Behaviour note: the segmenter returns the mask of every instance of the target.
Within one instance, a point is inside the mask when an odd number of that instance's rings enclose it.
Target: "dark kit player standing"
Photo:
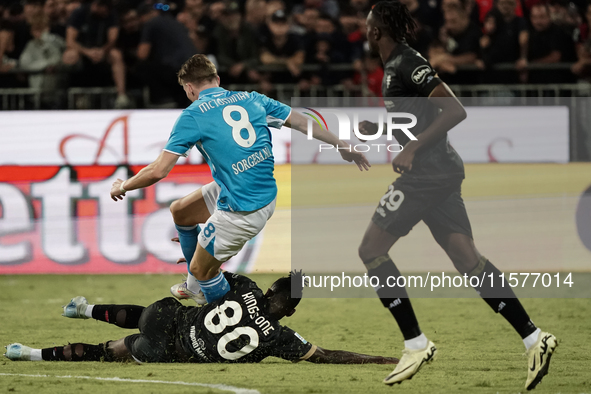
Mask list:
[[[528,353],[528,375],[525,386],[529,390],[533,389],[547,373],[551,356],[557,345],[556,337],[536,327],[497,268],[478,252],[474,244],[470,224],[461,195],[461,184],[464,177],[463,161],[447,141],[447,132],[466,118],[466,111],[445,83],[441,81],[426,59],[407,45],[406,38],[414,29],[415,23],[406,7],[398,1],[379,1],[367,17],[367,37],[371,51],[379,53],[384,64],[384,75],[382,90],[386,107],[389,112],[411,112],[417,117],[417,125],[411,131],[418,139],[410,141],[405,135],[394,135],[405,149],[392,160],[393,171],[401,174],[381,199],[359,248],[359,254],[370,276],[377,276],[383,284],[389,276],[397,277],[401,274],[387,253],[398,239],[406,235],[422,219],[427,225],[436,241],[445,251],[459,272],[469,277],[487,275],[487,280],[478,288],[478,293],[489,306],[507,320],[522,338]],[[435,345],[421,332],[405,287],[383,288],[376,290],[382,302],[393,315],[403,333],[405,346],[401,360],[393,372],[384,379],[384,383],[391,385],[413,377],[423,365],[432,361],[437,351]],[[371,122],[362,122],[359,130],[366,135],[374,135],[379,128]]]

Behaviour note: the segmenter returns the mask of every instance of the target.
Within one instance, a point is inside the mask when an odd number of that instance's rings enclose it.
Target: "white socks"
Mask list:
[[[95,305],[88,305],[84,313],[86,317],[91,318],[92,318],[92,313],[94,306]]]
[[[404,343],[406,349],[411,350],[421,350],[426,348],[428,344],[428,340],[426,336],[422,333],[422,334],[416,337],[409,340],[405,340]]]
[[[200,291],[201,291],[201,288],[199,283],[195,277],[190,273],[188,273],[187,280],[187,286],[188,290],[196,294]]]
[[[535,345],[538,339],[539,335],[541,331],[538,327],[534,332],[525,338],[524,337],[523,341],[527,351],[528,350],[533,346]]]
[[[42,353],[41,349],[31,349],[30,357],[30,361],[43,361],[42,357]]]
[[[427,337],[423,334],[409,340],[404,341],[405,348],[409,350],[421,350],[427,347],[428,341]],[[522,340],[523,342],[527,350],[528,350],[535,345],[541,332],[540,328],[538,328],[531,334]]]

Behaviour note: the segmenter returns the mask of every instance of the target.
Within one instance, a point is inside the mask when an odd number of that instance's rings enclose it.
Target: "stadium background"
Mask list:
[[[181,110],[129,110],[123,111],[13,111],[2,113],[2,144],[0,148],[0,200],[2,204],[2,239],[0,245],[0,274],[40,273],[182,273],[186,267],[174,264],[180,255],[179,247],[168,240],[176,234],[168,207],[172,201],[211,181],[211,174],[197,151],[181,161],[164,181],[143,191],[132,191],[123,203],[113,203],[107,193],[116,178],[124,179],[152,161],[166,142],[168,131]],[[586,271],[590,269],[589,213],[584,192],[591,184],[591,164],[569,162],[569,113],[574,109],[561,106],[468,107],[468,120],[451,134],[451,142],[468,163],[463,193],[473,222],[476,238],[484,253],[505,269],[524,271]],[[391,159],[387,152],[372,152],[367,154],[374,166],[369,173],[357,173],[352,165],[339,165],[340,157],[332,151],[318,155],[318,144],[285,129],[273,131],[276,176],[279,189],[278,208],[265,230],[224,266],[228,270],[243,272],[287,272],[291,266],[291,242],[297,241],[299,255],[305,250],[309,261],[327,261],[328,253],[341,255],[339,269],[361,273],[363,267],[356,259],[356,246],[386,182],[394,177],[388,164]],[[431,236],[422,224],[398,245],[396,255],[410,264],[402,271],[454,270],[435,243],[425,242]],[[291,211],[292,197],[295,201],[299,220],[305,220],[306,207],[326,225],[315,225],[292,238]],[[322,234],[340,234],[338,215],[350,215],[350,229],[335,248],[323,248]],[[378,109],[368,109],[359,115],[373,120]],[[336,129],[335,119],[327,115],[329,129]],[[322,272],[323,265],[319,264],[311,270]],[[318,211],[319,206],[332,208]]]
[[[186,56],[197,52],[206,53],[219,67],[223,85],[232,89],[256,89],[287,103],[293,96],[375,97],[375,105],[380,106],[381,64],[366,49],[364,20],[373,2],[366,0],[321,0],[289,1],[277,0],[156,2],[132,0],[107,1],[27,0],[2,2],[0,6],[0,99],[3,111],[1,115],[0,180],[2,223],[0,273],[86,273],[183,272],[183,267],[174,264],[179,251],[165,239],[175,234],[167,207],[170,202],[212,179],[196,151],[164,183],[133,194],[126,204],[111,204],[103,192],[116,177],[126,177],[153,160],[161,149],[179,110],[189,103],[175,80],[175,71]],[[587,166],[566,163],[586,161],[591,157],[590,84],[586,81],[589,56],[587,3],[561,1],[405,0],[418,25],[412,45],[421,51],[468,106],[470,117],[449,136],[453,145],[469,165],[464,194],[474,220],[485,222],[487,250],[483,251],[502,266],[519,259],[521,270],[533,266],[549,270],[567,269],[588,270],[589,245],[586,212],[575,213],[589,182]],[[336,157],[314,155],[311,150],[291,148],[304,141],[285,130],[273,132],[280,195],[278,210],[266,229],[241,255],[229,262],[226,268],[246,272],[285,271],[290,265],[291,165],[336,164]],[[353,203],[371,210],[383,188],[378,179],[391,179],[385,155],[369,157],[376,166],[363,183],[366,192]],[[425,229],[420,226],[397,252],[406,257],[421,249],[420,262],[440,260],[441,254],[434,245],[419,248]],[[514,221],[516,234],[530,234],[527,248],[500,248],[493,245],[511,243],[500,215],[486,214],[502,207]],[[355,256],[354,246],[366,224],[359,220],[343,253]],[[312,172],[320,178],[327,172],[346,184],[347,170],[338,166]],[[79,63],[71,62],[78,45],[99,50],[103,56],[95,59],[84,49]],[[545,163],[541,167],[484,163]],[[326,200],[303,203],[325,205],[334,199],[328,190]],[[542,213],[556,226],[539,226]],[[426,263],[412,263],[414,269],[427,270],[433,267]],[[548,172],[557,174],[546,184]],[[297,185],[304,192],[309,185]]]

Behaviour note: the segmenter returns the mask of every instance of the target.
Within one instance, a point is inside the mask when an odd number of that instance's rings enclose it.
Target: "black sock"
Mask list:
[[[92,312],[92,317],[95,319],[117,325],[118,327],[127,328],[138,328],[138,324],[141,314],[145,308],[141,306],[133,305],[94,305]]]
[[[482,274],[486,275],[481,286],[475,289],[483,299],[496,313],[500,313],[513,327],[519,334],[522,339],[533,333],[537,328],[530,318],[505,278],[501,278],[501,272],[489,261],[486,258],[482,257],[478,265],[473,271],[468,274],[469,277],[476,276],[482,279]],[[491,284],[490,274],[493,273],[493,279]]]
[[[405,287],[388,287],[386,284],[389,277],[397,277],[401,275],[398,269],[388,255],[384,255],[377,258],[370,262],[365,264],[368,271],[368,277],[374,276],[379,278],[379,283],[385,285],[376,291],[383,305],[388,309],[395,319],[406,341],[421,335],[421,331]],[[390,279],[391,284],[393,279]]]
[[[94,345],[79,343],[70,344],[62,347],[47,348],[41,350],[43,360],[48,361],[114,361],[107,350],[108,342],[103,344]]]
[[[63,356],[63,351],[64,347],[54,347],[52,348],[46,348],[41,350],[42,355],[42,359],[45,361],[65,361],[64,354]]]

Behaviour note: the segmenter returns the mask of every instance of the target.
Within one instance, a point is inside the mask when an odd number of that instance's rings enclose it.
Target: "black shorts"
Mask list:
[[[379,227],[391,234],[400,237],[407,235],[410,231],[419,221],[423,220],[437,241],[442,240],[442,236],[451,233],[460,233],[472,237],[472,230],[461,194],[461,179],[447,180],[419,180],[400,177],[391,185],[386,193],[382,198],[372,218],[373,222]]]
[[[174,298],[168,297],[152,304],[143,310],[138,323],[140,333],[127,336],[124,340],[125,345],[128,350],[135,359],[140,362],[155,362],[166,363],[183,361],[183,354],[178,352],[177,339],[177,316],[179,309],[186,308],[178,301]]]

